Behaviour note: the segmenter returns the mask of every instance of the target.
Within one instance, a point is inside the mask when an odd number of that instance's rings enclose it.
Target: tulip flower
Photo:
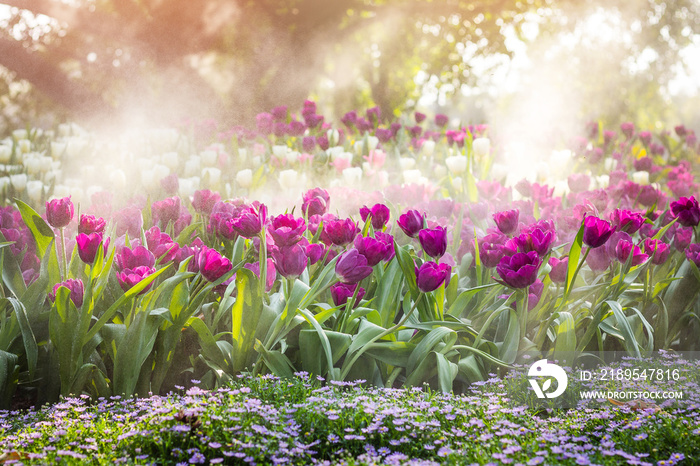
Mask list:
[[[405,234],[413,239],[423,228],[424,224],[424,214],[419,213],[417,210],[409,210],[400,216],[397,222],[398,225]]]
[[[290,279],[295,279],[300,276],[307,267],[308,258],[304,249],[299,244],[294,244],[290,246],[277,247],[271,248],[271,252],[277,271],[284,277]]]
[[[336,307],[337,306],[341,306],[346,304],[348,300],[352,297],[358,285],[354,284],[337,283],[330,286],[331,296]],[[357,307],[365,294],[365,288],[360,287],[353,307]]]
[[[441,286],[444,281],[446,287],[450,280],[452,268],[447,264],[438,264],[434,262],[425,262],[419,267],[415,268],[417,287],[423,292],[427,293],[435,290]]]
[[[260,234],[266,221],[267,213],[267,209],[264,204],[260,204],[258,208],[253,207],[249,207],[240,212],[239,217],[232,218],[229,222],[232,228],[240,235],[247,238],[251,238]]]
[[[502,244],[488,242],[483,239],[478,243],[479,251],[479,257],[483,266],[490,268],[497,266],[504,254],[504,248]]]
[[[313,265],[323,258],[326,251],[325,244],[317,243],[304,244],[304,250],[309,260],[309,265]]]
[[[640,213],[622,209],[615,209],[610,216],[611,222],[617,229],[618,231],[622,231],[632,235],[640,229],[645,222],[645,217]]]
[[[368,217],[371,215],[371,219],[372,225],[375,230],[381,230],[387,223],[389,219],[390,215],[389,209],[386,205],[377,203],[371,209],[366,206],[360,207],[360,214],[363,221],[366,222]]]
[[[271,226],[268,230],[275,243],[278,247],[290,246],[296,244],[301,240],[301,236],[307,228],[303,218],[296,218],[291,214],[286,214],[272,217],[271,222]]]
[[[48,295],[49,298],[52,303],[55,302],[57,292],[60,287],[64,287],[70,290],[70,298],[78,309],[83,303],[84,291],[84,287],[83,282],[79,279],[67,279],[66,281],[56,284],[53,289]]]
[[[209,216],[211,213],[215,204],[221,200],[221,196],[217,193],[206,189],[202,190],[198,190],[194,192],[193,197],[192,204],[196,212],[197,212],[203,215]]]
[[[302,200],[302,213],[307,216],[307,218],[313,215],[324,215],[328,210],[330,200],[330,196],[327,191],[321,188],[315,188],[304,193]]]
[[[693,229],[690,227],[682,228],[684,227],[680,227],[675,230],[673,237],[673,247],[677,250],[682,252],[686,249],[691,242],[693,235]]]
[[[686,258],[700,268],[700,244],[694,243],[688,246],[685,252]]]
[[[666,262],[670,254],[670,246],[666,243],[660,240],[655,240],[648,237],[643,243],[643,247],[644,253],[650,256],[652,264],[656,265],[660,265]]]
[[[200,272],[205,279],[210,282],[214,282],[218,280],[227,273],[232,270],[232,265],[229,259],[221,255],[217,250],[209,248],[205,246],[199,252],[197,258],[197,264]]]
[[[129,269],[133,270],[139,267],[153,268],[155,264],[155,256],[145,247],[140,245],[131,249],[127,247],[122,247],[119,252],[119,253],[114,256],[114,260],[117,266],[120,270]]]
[[[95,217],[97,216],[83,214],[80,217],[78,228],[78,232],[86,234],[95,233],[103,233],[105,226],[105,220],[101,217]]]
[[[156,272],[153,267],[139,266],[133,269],[127,268],[116,274],[118,281],[122,289],[126,292],[145,278]],[[148,283],[150,284],[142,290],[139,294],[143,294],[151,287],[152,283]]]
[[[343,220],[339,219],[334,220],[324,221],[323,225],[323,229],[320,235],[320,239],[327,245],[345,246],[353,241],[359,230],[354,221],[348,218]]]
[[[597,248],[605,244],[613,233],[615,232],[616,228],[611,226],[610,223],[595,216],[587,216],[584,220],[584,225],[583,242],[592,249]]]
[[[508,235],[513,234],[517,230],[519,217],[519,209],[514,209],[500,212],[493,214],[493,218],[498,228],[503,234]]]
[[[69,197],[52,200],[46,203],[46,213],[47,221],[52,227],[61,229],[68,225],[72,219],[74,214],[74,207],[69,195]]]
[[[618,241],[615,251],[617,260],[622,263],[626,262],[632,253],[632,258],[631,265],[634,266],[641,264],[649,258],[649,255],[643,253],[639,247],[630,241],[624,240]]]
[[[513,242],[517,245],[518,251],[526,253],[532,251],[536,251],[542,258],[550,252],[556,237],[555,230],[547,230],[537,227],[526,233],[523,233],[517,237],[513,238]]]
[[[696,227],[700,222],[700,206],[694,196],[689,197],[682,197],[677,201],[671,202],[670,206],[672,214],[678,219],[678,223],[686,227]]]
[[[170,197],[172,198],[167,198],[161,201],[154,202],[151,206],[152,215],[154,224],[159,225],[163,230],[169,223],[173,223],[180,217],[181,202],[179,197]]]
[[[548,262],[552,269],[549,274],[550,279],[554,283],[564,283],[566,279],[568,264],[568,256],[561,259],[553,257],[551,257]]]
[[[276,278],[277,272],[273,259],[269,258],[267,260],[266,273],[267,277],[266,284],[266,292],[270,292],[274,284]],[[260,265],[259,261],[254,263],[248,263],[244,265],[244,268],[251,270],[255,274],[258,279],[260,278]]]
[[[354,241],[354,246],[367,260],[369,266],[374,266],[383,260],[387,260],[387,257],[392,256],[393,250],[393,243],[389,244],[386,242],[375,238],[358,235]]]
[[[367,265],[367,259],[356,249],[351,249],[341,254],[336,263],[335,270],[337,276],[341,282],[349,284],[357,283],[371,274],[373,270],[372,267]]]
[[[505,284],[514,288],[525,288],[534,283],[537,278],[538,270],[541,264],[541,258],[534,250],[527,253],[516,253],[511,256],[504,256],[499,263],[496,269],[498,274]]]
[[[432,229],[424,229],[419,232],[419,241],[425,253],[431,257],[438,259],[445,254],[447,246],[447,237],[446,228],[439,226]]]
[[[80,258],[84,263],[89,264],[93,263],[97,254],[99,246],[103,241],[102,234],[98,233],[92,233],[88,234],[80,233],[76,237],[76,242],[78,249],[78,253]],[[110,240],[108,237],[103,245],[103,253],[105,256]]]

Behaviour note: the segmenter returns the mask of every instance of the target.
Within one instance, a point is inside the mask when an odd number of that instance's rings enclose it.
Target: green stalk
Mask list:
[[[592,248],[587,248],[585,253],[584,253],[583,257],[579,262],[576,268],[569,286],[569,283],[567,283],[564,296],[557,310],[560,310],[568,300],[568,299],[573,288],[577,277],[591,249]]]
[[[520,305],[518,306],[520,329],[520,338],[519,345],[526,336],[526,330],[528,317],[529,297],[529,286],[523,289],[523,295],[521,299]]]
[[[404,315],[404,316],[400,322],[388,329],[382,332],[371,339],[356,352],[341,374],[340,380],[344,380],[352,367],[357,360],[369,347],[371,345],[378,340],[386,336],[391,334],[402,326],[412,314],[416,308],[420,299],[424,297],[426,294],[421,292],[408,313]]]
[[[59,228],[59,232],[61,244],[62,252],[62,261],[63,269],[61,277],[62,282],[67,278],[68,268],[66,249],[64,232],[64,228]]]
[[[265,227],[263,224],[260,234],[259,260],[260,270],[260,293],[261,299],[264,305],[264,298],[266,294],[267,270],[267,262],[266,264],[267,257],[266,244],[265,231]]]
[[[351,298],[346,301],[345,308],[341,314],[338,324],[338,332],[344,332],[348,317],[350,314],[353,308],[359,292],[360,287],[360,283],[357,283],[355,289]]]

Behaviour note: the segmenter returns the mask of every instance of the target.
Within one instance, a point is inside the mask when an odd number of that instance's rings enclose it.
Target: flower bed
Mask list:
[[[503,176],[500,148],[488,139],[486,126],[448,129],[444,117],[382,126],[374,108],[363,118],[352,112],[342,119],[344,129],[327,126],[310,102],[299,117],[281,108],[260,116],[256,131],[237,128],[222,134],[203,126],[190,126],[191,136],[169,130],[141,133],[119,144],[105,142],[70,125],[55,133],[17,131],[0,149],[8,176],[2,184],[9,201],[1,214],[4,319],[0,350],[2,401],[8,407],[18,387],[38,403],[81,392],[96,396],[163,394],[194,376],[207,388],[218,388],[243,372],[289,377],[301,370],[335,381],[363,380],[380,387],[432,386],[435,390],[463,392],[495,370],[512,366],[524,352],[574,362],[581,353],[615,351],[641,357],[659,349],[696,350],[698,343],[698,224],[700,218],[694,174],[698,143],[684,126],[655,137],[628,124],[618,134],[595,127],[569,151],[546,156],[571,174],[565,180],[523,179],[511,186]],[[100,153],[112,160],[101,167],[83,161]],[[304,182],[324,182],[328,189],[301,190]],[[79,187],[76,174],[90,177],[91,185]],[[365,186],[383,189],[366,193],[356,189]],[[98,187],[98,169],[108,174]]]
[[[695,370],[695,378],[682,381],[676,386],[692,394],[688,399],[663,404],[664,411],[637,411],[607,403],[573,411],[543,411],[536,415],[504,394],[504,384],[518,384],[526,381],[521,375],[507,380],[492,377],[462,395],[436,393],[420,387],[406,390],[364,387],[360,382],[331,382],[323,387],[320,379],[301,372],[284,381],[273,377],[242,377],[232,385],[212,391],[200,390],[198,381],[186,391],[180,386],[175,394],[138,399],[115,396],[90,401],[87,396],[66,399],[52,406],[22,414],[5,412],[0,416],[6,434],[0,444],[8,459],[41,464],[63,461],[102,464],[266,464],[558,464],[655,465],[694,464],[700,456],[697,383],[699,371]]]

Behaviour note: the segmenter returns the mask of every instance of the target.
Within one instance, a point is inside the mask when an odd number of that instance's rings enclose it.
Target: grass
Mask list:
[[[608,404],[568,411],[545,410],[537,413],[509,398],[507,387],[514,379],[492,378],[466,395],[435,393],[428,388],[382,389],[364,386],[361,382],[328,382],[302,374],[288,381],[269,377],[240,377],[236,384],[213,391],[203,390],[194,385],[177,393],[141,399],[114,397],[92,401],[86,396],[64,399],[60,403],[35,410],[0,412],[0,427],[3,433],[0,443],[5,464],[18,461],[29,464],[216,464],[514,464],[697,464],[700,460],[700,409],[696,398],[672,402],[663,412],[633,411]],[[697,394],[697,380],[685,380],[686,388]]]

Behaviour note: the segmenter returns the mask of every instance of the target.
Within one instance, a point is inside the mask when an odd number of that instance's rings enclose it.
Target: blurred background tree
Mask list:
[[[337,116],[356,107],[378,105],[385,116],[428,105],[436,109],[451,106],[461,117],[474,118],[479,110],[460,108],[460,101],[505,108],[528,92],[527,83],[542,82],[540,74],[546,69],[560,90],[576,89],[579,113],[613,118],[642,110],[651,119],[668,116],[671,100],[665,88],[682,64],[682,51],[697,40],[700,7],[695,0],[578,1],[574,0],[501,0],[495,1],[425,0],[0,0],[4,13],[0,21],[0,64],[5,84],[0,86],[4,109],[14,109],[4,123],[16,126],[24,117],[36,125],[37,109],[83,123],[106,124],[136,121],[167,124],[180,117],[213,118],[224,124],[250,123],[256,114],[282,104],[297,110],[308,96],[318,97],[325,111]],[[514,66],[509,58],[522,46],[537,57],[521,70],[520,88],[494,87],[497,70]],[[603,97],[604,107],[592,108],[594,96]],[[604,25],[610,40],[598,33]]]

